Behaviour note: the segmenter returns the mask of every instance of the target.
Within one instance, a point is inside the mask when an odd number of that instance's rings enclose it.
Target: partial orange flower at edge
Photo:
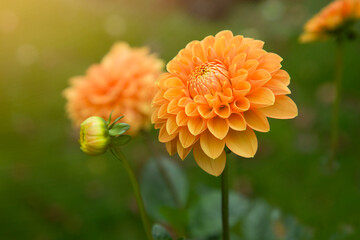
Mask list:
[[[335,0],[328,5],[324,8],[307,22],[304,27],[304,33],[300,37],[300,41],[304,43],[327,39],[333,33],[340,29],[345,24],[349,21],[354,21],[360,19],[360,0]]]
[[[273,53],[269,53],[262,49],[264,42],[241,36],[233,36],[232,31],[223,31],[214,36],[209,36],[201,41],[192,41],[183,49],[167,65],[167,73],[162,74],[157,82],[158,90],[152,104],[154,109],[152,120],[156,129],[160,129],[159,136],[159,141],[165,143],[170,156],[176,153],[184,160],[191,150],[197,163],[203,170],[212,175],[219,176],[225,168],[226,161],[225,146],[238,156],[249,158],[253,157],[257,151],[258,143],[254,130],[261,132],[268,132],[270,128],[267,118],[289,119],[297,116],[298,111],[295,103],[286,95],[290,94],[289,88],[290,78],[287,72],[281,69],[281,57]]]

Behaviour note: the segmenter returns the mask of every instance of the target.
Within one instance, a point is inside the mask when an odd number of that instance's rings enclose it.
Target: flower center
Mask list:
[[[189,86],[188,86],[191,97],[193,98],[198,95],[204,96],[208,94],[214,95],[217,92],[222,92],[224,88],[231,84],[230,83],[228,75],[228,71],[221,64],[215,63],[205,63],[199,66],[198,66],[191,72]]]

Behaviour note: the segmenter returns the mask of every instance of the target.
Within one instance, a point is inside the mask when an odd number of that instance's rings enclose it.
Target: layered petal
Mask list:
[[[271,118],[284,119],[290,119],[296,117],[298,114],[298,110],[296,104],[287,96],[277,96],[274,105],[267,107],[259,109],[260,112],[262,113],[266,116]]]
[[[254,109],[252,110],[250,110],[244,113],[244,116],[246,120],[247,125],[251,128],[257,131],[262,132],[267,132],[270,130],[270,126],[265,114],[262,113]]]
[[[218,158],[213,159],[207,156],[203,151],[199,144],[195,146],[193,152],[195,160],[200,167],[201,168],[206,172],[210,174],[215,176],[219,176],[223,171],[225,167],[226,161],[226,155],[224,151],[222,152]]]
[[[224,119],[219,117],[215,117],[207,121],[207,126],[209,130],[216,138],[221,139],[225,138],[227,134],[229,129],[229,125],[226,119]]]
[[[218,158],[223,151],[224,151],[225,141],[226,140],[221,140],[215,137],[209,131],[205,131],[205,132],[201,134],[200,139],[200,145],[204,153],[208,156],[213,159]]]
[[[226,144],[227,147],[234,153],[238,155],[246,158],[250,158],[254,157],[258,147],[258,144],[256,136],[254,132],[249,127],[247,130],[241,131],[230,130],[228,135],[227,135],[225,140]]]

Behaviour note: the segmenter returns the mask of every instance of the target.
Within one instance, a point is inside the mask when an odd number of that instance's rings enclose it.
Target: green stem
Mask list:
[[[130,165],[125,156],[122,152],[119,147],[113,147],[115,146],[111,147],[111,151],[114,156],[122,162],[127,172],[132,185],[137,203],[140,213],[143,224],[147,237],[148,240],[153,240],[152,234],[151,233],[151,229],[145,209],[140,190],[135,176],[132,170]]]
[[[223,240],[229,240],[229,191],[228,172],[227,168],[226,166],[221,176],[222,199],[222,224],[223,232],[222,230]]]
[[[329,163],[329,169],[332,170],[334,169],[335,162],[338,146],[339,124],[339,110],[341,95],[342,79],[344,62],[344,58],[343,41],[340,39],[338,39],[337,44],[337,49],[335,65],[335,78],[334,83],[336,90],[336,95],[335,100],[333,106],[332,118],[331,139],[331,153]]]

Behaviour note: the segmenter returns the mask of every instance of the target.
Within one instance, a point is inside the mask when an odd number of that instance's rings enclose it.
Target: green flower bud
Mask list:
[[[109,134],[108,125],[106,121],[100,117],[93,116],[86,119],[81,125],[80,136],[80,140],[81,150],[87,154],[93,156],[100,155],[106,152],[111,140],[111,138]]]

